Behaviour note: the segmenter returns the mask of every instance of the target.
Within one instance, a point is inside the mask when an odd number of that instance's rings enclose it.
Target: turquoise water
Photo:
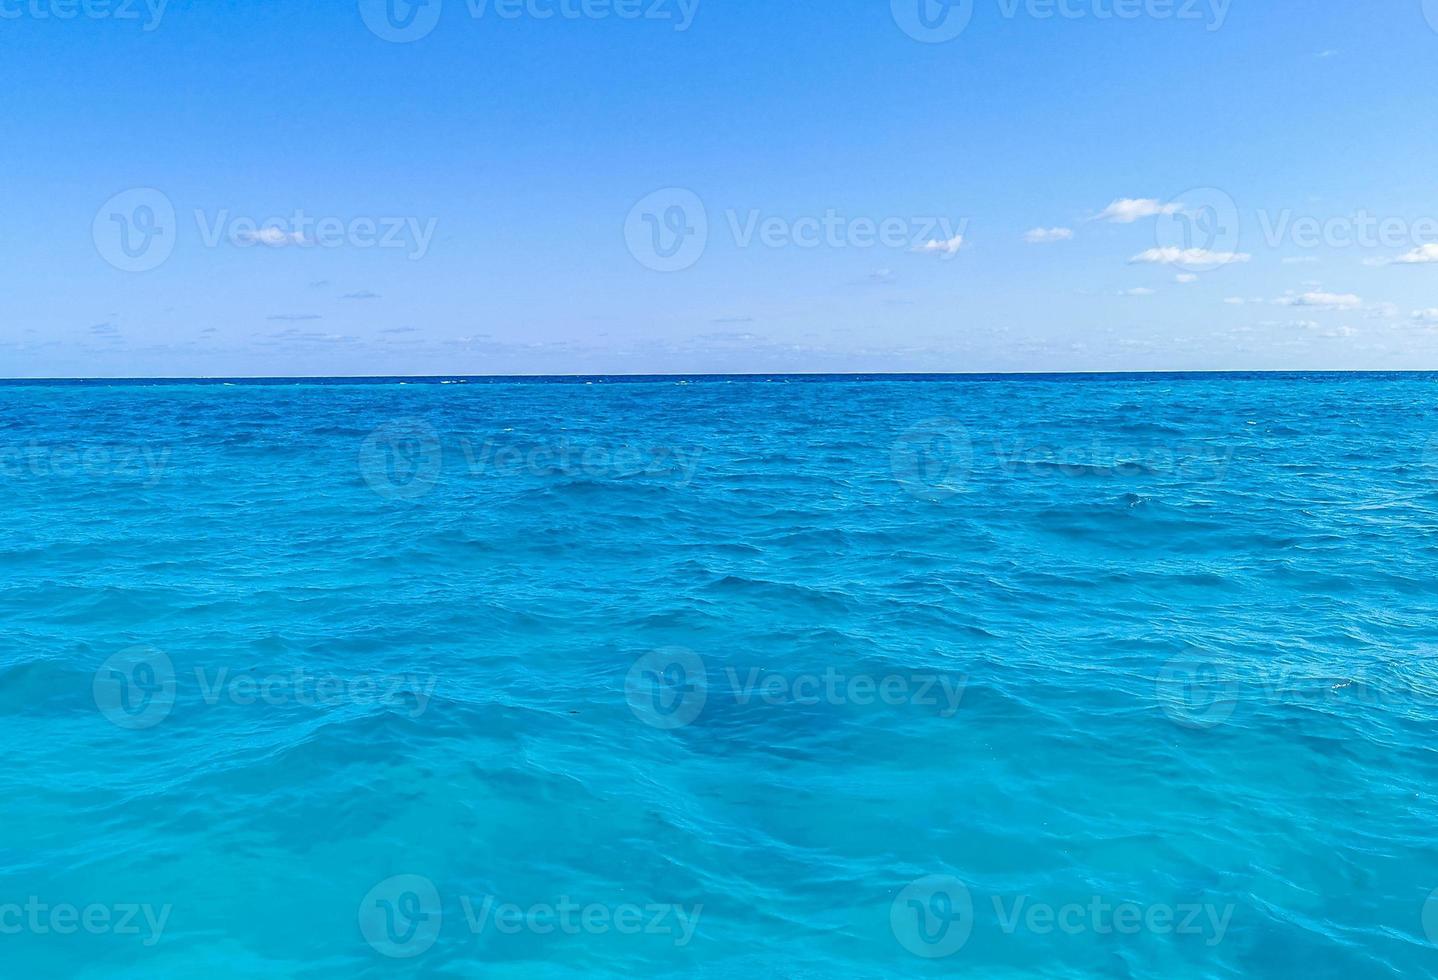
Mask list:
[[[0,712],[10,753],[0,776],[0,952],[12,977],[712,976],[739,977],[1414,977],[1438,972],[1438,597],[1438,375],[969,379],[599,379],[571,382],[1,385]]]

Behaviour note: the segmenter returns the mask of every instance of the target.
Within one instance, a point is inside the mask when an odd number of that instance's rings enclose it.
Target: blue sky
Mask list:
[[[0,375],[62,376],[1438,368],[1438,137],[1430,79],[1438,60],[1438,0],[1311,4],[1224,0],[967,0],[945,10],[933,0],[785,4],[742,0],[487,0],[432,0],[426,9],[395,0],[310,4],[169,0],[0,0],[0,129],[2,133]]]

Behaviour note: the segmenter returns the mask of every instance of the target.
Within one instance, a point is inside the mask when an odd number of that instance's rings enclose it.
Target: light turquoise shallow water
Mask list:
[[[10,752],[0,775],[0,953],[12,977],[706,976],[711,977],[1400,977],[1438,973],[1438,598],[1438,376],[1349,376],[1065,379],[706,379],[581,383],[0,386],[0,616],[0,719]]]

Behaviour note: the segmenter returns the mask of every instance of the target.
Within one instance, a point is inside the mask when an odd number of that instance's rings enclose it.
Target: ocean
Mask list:
[[[0,951],[13,977],[1042,977],[1411,977],[1438,974],[1438,374],[751,377],[0,383],[0,616],[0,723],[12,752],[0,775]]]

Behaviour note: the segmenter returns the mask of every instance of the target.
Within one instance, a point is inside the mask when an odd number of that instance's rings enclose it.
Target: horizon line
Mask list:
[[[1191,369],[1056,371],[852,371],[845,372],[803,371],[688,372],[580,373],[357,375],[191,375],[0,377],[0,384],[23,383],[132,382],[178,382],[333,381],[543,380],[548,379],[754,378],[774,377],[805,378],[920,378],[966,377],[977,378],[1167,376],[1198,375],[1309,375],[1438,374],[1438,369]]]

